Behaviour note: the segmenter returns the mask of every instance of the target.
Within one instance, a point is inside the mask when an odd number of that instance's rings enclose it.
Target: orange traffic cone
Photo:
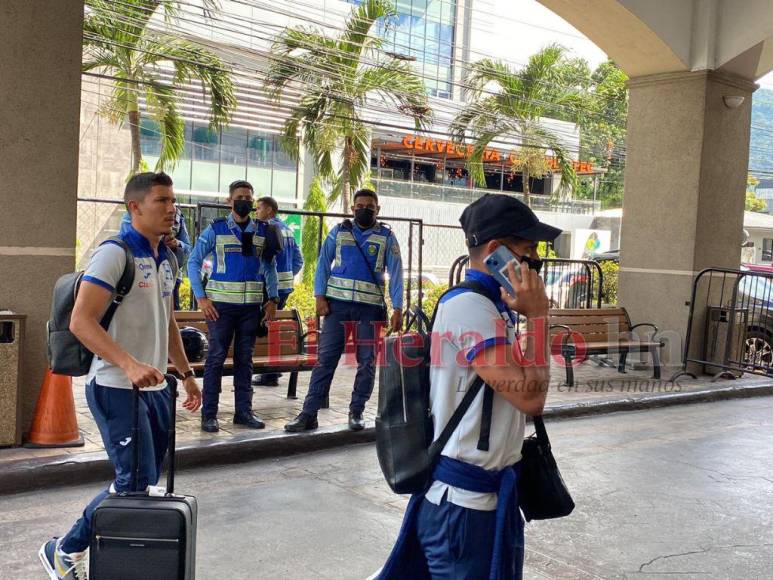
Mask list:
[[[46,373],[36,406],[33,423],[24,446],[30,448],[44,448],[73,447],[84,446],[84,441],[80,434],[76,418],[74,401],[72,389],[72,377],[54,374],[49,368]]]

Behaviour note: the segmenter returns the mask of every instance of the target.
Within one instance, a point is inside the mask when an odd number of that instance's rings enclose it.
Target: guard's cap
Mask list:
[[[481,245],[493,239],[515,236],[534,241],[552,241],[562,233],[561,229],[541,222],[528,206],[511,195],[505,194],[486,194],[465,208],[460,218],[460,222],[463,229],[468,247],[473,247]]]

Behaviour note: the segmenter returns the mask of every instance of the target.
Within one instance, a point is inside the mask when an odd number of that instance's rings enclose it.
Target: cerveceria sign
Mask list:
[[[407,149],[425,153],[440,153],[467,158],[471,156],[474,150],[473,145],[458,144],[449,141],[408,134],[402,138],[402,145]],[[502,152],[496,149],[486,148],[483,155],[483,162],[498,163],[504,161],[514,164],[518,161],[517,153],[513,152]],[[573,165],[576,173],[593,173],[593,168],[591,163],[574,161]],[[545,156],[549,166],[554,170],[558,168],[558,160],[552,156]]]

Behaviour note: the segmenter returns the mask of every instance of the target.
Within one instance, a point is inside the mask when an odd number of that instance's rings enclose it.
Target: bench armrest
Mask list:
[[[302,342],[305,342],[306,338],[311,334],[320,334],[321,331],[318,329],[313,329],[315,330],[310,330],[302,334],[300,338]]]
[[[551,330],[555,328],[560,328],[566,331],[563,337],[562,342],[562,346],[567,346],[568,342],[572,337],[573,330],[569,326],[560,324],[551,324],[549,328]]]
[[[639,327],[649,327],[653,329],[653,334],[652,332],[651,340],[655,341],[659,331],[658,327],[654,324],[650,323],[640,323],[630,327],[631,333],[635,329]],[[659,339],[656,340],[662,345],[666,344]]]

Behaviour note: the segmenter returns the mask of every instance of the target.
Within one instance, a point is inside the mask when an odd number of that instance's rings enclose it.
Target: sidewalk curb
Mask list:
[[[350,432],[345,425],[331,427],[324,427],[308,433],[290,434],[279,431],[258,434],[248,433],[227,439],[180,444],[177,449],[177,469],[238,463],[285,456],[349,445],[373,442],[375,438],[375,428],[371,427],[359,432]],[[108,481],[114,473],[104,451],[74,455],[62,455],[10,462],[3,466],[3,472],[0,476],[0,496],[37,489],[79,484],[95,481]],[[636,395],[623,398],[598,399],[551,405],[545,408],[544,417],[551,419],[565,419],[619,412],[636,411],[670,406],[773,395],[773,384],[767,385],[744,385],[712,386],[681,392]]]

